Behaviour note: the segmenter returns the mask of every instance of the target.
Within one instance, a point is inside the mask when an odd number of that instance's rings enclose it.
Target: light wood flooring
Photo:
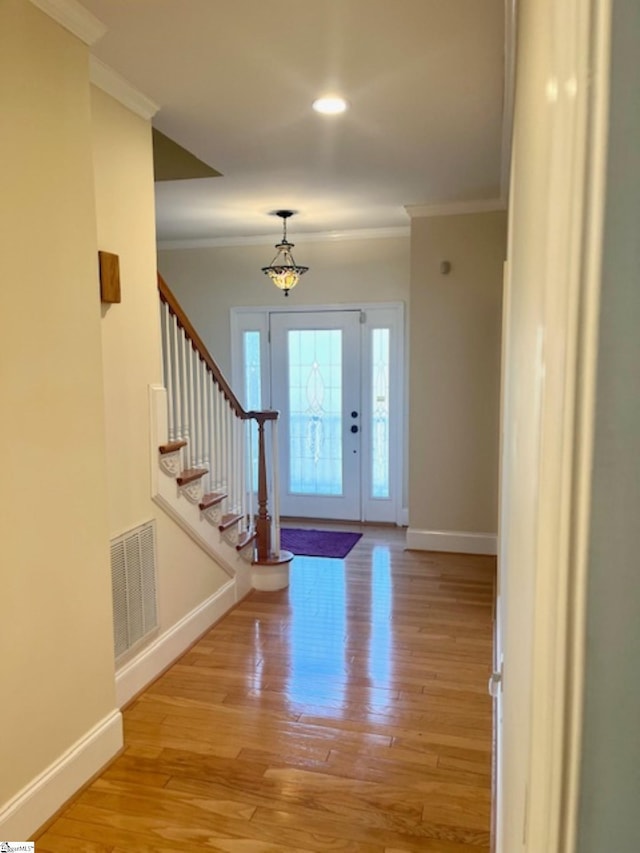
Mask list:
[[[174,853],[178,851],[256,851],[339,851],[463,853],[489,847],[492,722],[487,682],[491,670],[494,558],[404,551],[404,532],[393,528],[363,528],[364,536],[345,560],[297,557],[291,567],[291,587],[283,592],[250,594],[124,711],[126,751],[57,818],[37,841],[36,853]]]

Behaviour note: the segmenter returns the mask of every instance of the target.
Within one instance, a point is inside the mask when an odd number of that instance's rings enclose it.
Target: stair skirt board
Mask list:
[[[123,747],[122,714],[115,709],[77,741],[8,802],[0,806],[0,836],[4,838],[28,839],[39,829],[84,785],[113,759]]]
[[[151,682],[217,621],[235,605],[239,599],[235,580],[229,580],[211,596],[156,639],[134,658],[120,668],[116,674],[116,704],[121,708]]]
[[[419,550],[484,555],[497,555],[497,533],[476,533],[460,531],[436,531],[422,530],[409,527],[406,536],[406,548],[410,550]]]
[[[196,523],[192,523],[181,514],[170,501],[162,495],[153,495],[152,500],[168,514],[183,530],[227,575],[237,580],[240,591],[239,598],[243,597],[250,588],[250,581],[249,576],[250,565],[240,558],[234,546],[227,546],[227,551],[218,550],[200,533]],[[203,520],[201,529],[210,536],[221,537],[221,533],[217,527],[213,527]]]

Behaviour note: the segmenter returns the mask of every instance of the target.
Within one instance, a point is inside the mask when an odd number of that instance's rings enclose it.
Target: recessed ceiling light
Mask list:
[[[313,109],[319,113],[332,115],[342,113],[346,110],[348,105],[346,100],[344,98],[336,96],[324,96],[314,101],[312,105]]]

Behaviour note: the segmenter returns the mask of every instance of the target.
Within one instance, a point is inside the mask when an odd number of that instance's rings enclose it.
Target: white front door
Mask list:
[[[359,520],[361,512],[361,438],[362,406],[360,386],[361,312],[357,310],[316,312],[270,313],[271,364],[271,407],[280,410],[280,508],[282,515],[312,518]]]
[[[273,408],[281,411],[279,448],[280,514],[288,516],[401,523],[403,451],[403,398],[404,320],[402,306],[396,303],[315,307],[300,309],[238,308],[231,311],[233,383],[247,409]],[[256,440],[254,435],[251,470],[257,471]]]

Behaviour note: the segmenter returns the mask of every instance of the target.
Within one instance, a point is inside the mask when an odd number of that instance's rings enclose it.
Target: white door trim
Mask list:
[[[608,118],[610,0],[572,0],[547,7],[549,31],[540,36],[548,50],[546,74],[548,169],[548,186],[536,226],[545,228],[538,297],[543,307],[539,328],[540,350],[539,408],[535,518],[533,602],[518,630],[531,636],[531,659],[514,658],[512,664],[525,667],[525,675],[514,680],[527,687],[530,732],[528,767],[513,768],[513,778],[502,778],[502,788],[521,791],[525,799],[524,824],[516,837],[503,838],[499,808],[497,853],[553,851],[557,853],[575,853],[582,722],[585,616],[594,407]],[[506,566],[506,610],[509,606],[510,591],[519,582],[517,565]],[[504,670],[505,715],[512,700],[510,684],[516,673]],[[510,246],[519,239],[510,222]],[[524,40],[537,38],[530,29],[522,33]],[[513,291],[519,283],[513,278],[509,283]],[[516,145],[515,159],[517,175],[519,152]]]
[[[547,360],[554,367],[564,365],[564,380],[544,390],[542,420],[543,455],[540,473],[540,491],[538,588],[545,597],[540,603],[548,612],[539,618],[534,638],[532,735],[528,816],[529,851],[556,850],[560,853],[574,853],[578,812],[578,790],[581,747],[588,541],[594,418],[608,120],[609,46],[611,9],[608,0],[575,1],[555,7],[555,64],[560,93],[549,204],[549,263],[547,285],[550,327],[560,328],[567,337],[563,345],[560,334],[549,337]],[[556,298],[564,290],[565,299]]]
[[[406,431],[408,398],[406,384],[406,356],[405,309],[404,302],[388,302],[352,303],[335,303],[315,305],[281,306],[268,305],[235,307],[230,309],[231,353],[231,368],[232,388],[241,389],[244,385],[242,370],[243,359],[242,350],[242,332],[251,328],[262,332],[261,363],[268,366],[270,375],[270,350],[267,342],[268,318],[270,313],[298,313],[344,311],[362,311],[366,318],[387,312],[394,314],[395,319],[392,325],[395,341],[392,357],[395,367],[390,378],[396,416],[395,431],[391,446],[393,474],[392,495],[394,506],[394,520],[397,526],[407,526],[407,509],[403,508],[405,479],[408,465]],[[268,400],[269,388],[263,372],[262,400]],[[366,362],[365,341],[363,335],[361,364],[364,371]],[[364,501],[366,496],[364,479],[362,492]]]

